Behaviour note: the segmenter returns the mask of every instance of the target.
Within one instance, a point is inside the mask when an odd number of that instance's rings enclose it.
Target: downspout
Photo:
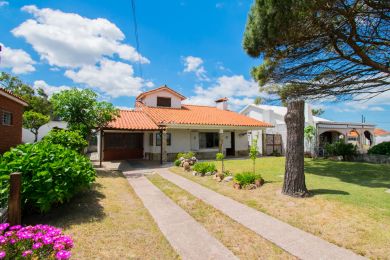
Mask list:
[[[163,139],[162,141],[163,137],[163,130],[160,130],[160,163],[162,166],[163,162]]]
[[[102,168],[102,164],[103,150],[102,151],[103,144],[102,146],[103,138],[103,132],[104,132],[102,128],[100,131],[100,146],[99,144],[100,148],[99,161],[100,168],[101,166]]]

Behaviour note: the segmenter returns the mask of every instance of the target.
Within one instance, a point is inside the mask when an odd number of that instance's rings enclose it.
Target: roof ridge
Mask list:
[[[5,93],[10,95],[14,97],[27,104],[28,105],[27,101],[26,101],[22,98],[19,96],[15,94],[11,91],[3,87],[0,87],[0,91],[6,92]]]

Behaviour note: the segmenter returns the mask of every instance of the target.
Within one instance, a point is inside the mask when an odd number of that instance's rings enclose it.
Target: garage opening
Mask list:
[[[108,160],[114,160],[137,159],[143,159],[143,133],[104,133],[104,147],[103,160],[107,161]]]

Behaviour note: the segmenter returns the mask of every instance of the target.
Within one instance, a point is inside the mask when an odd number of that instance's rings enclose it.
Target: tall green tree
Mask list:
[[[52,102],[54,110],[54,114],[68,123],[70,129],[78,130],[88,139],[91,134],[93,129],[100,129],[106,126],[111,121],[119,115],[118,109],[115,108],[111,103],[105,102],[100,102],[97,100],[98,96],[95,92],[89,89],[85,89],[81,90],[77,89],[71,89],[62,91],[53,95],[50,100]]]
[[[385,0],[288,0],[284,1],[272,0],[255,0],[249,13],[243,40],[243,47],[248,54],[253,57],[260,57],[263,61],[259,66],[252,69],[252,75],[259,83],[261,89],[269,93],[279,95],[282,101],[287,103],[288,111],[285,119],[287,127],[286,169],[282,193],[293,196],[304,196],[308,193],[305,183],[303,167],[303,130],[304,126],[303,99],[333,97],[340,99],[370,97],[389,90],[389,83],[390,46],[389,42],[390,34],[390,2]]]
[[[21,80],[17,77],[7,73],[1,71],[0,76],[0,86],[10,91],[25,100],[29,105],[24,111],[34,111],[41,114],[46,115],[50,115],[52,111],[51,103],[49,102],[48,97],[44,90],[40,88],[36,90],[27,84],[26,84]]]
[[[39,130],[40,127],[46,124],[50,121],[50,117],[37,112],[33,111],[30,110],[23,113],[23,127],[30,130],[34,135],[34,142],[37,142],[38,138]]]
[[[314,116],[318,116],[322,115],[325,111],[321,108],[315,109],[314,107],[312,110],[312,115]]]

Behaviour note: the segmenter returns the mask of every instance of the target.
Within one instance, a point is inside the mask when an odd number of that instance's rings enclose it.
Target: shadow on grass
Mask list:
[[[30,215],[23,216],[22,223],[27,225],[32,224],[42,224],[42,223],[56,226],[62,228],[67,228],[73,225],[76,225],[84,223],[100,221],[105,218],[104,207],[100,204],[100,200],[105,198],[105,196],[102,192],[103,186],[98,183],[94,183],[91,188],[91,189],[80,192],[68,202],[57,207],[53,207],[50,212],[44,214],[34,213]],[[98,177],[124,177],[119,173],[106,171],[104,172],[98,172]]]
[[[377,188],[386,188],[390,187],[390,165],[380,164],[372,164],[356,162],[339,162],[327,160],[315,160],[311,161],[305,161],[305,173],[321,176],[337,178],[343,182],[351,183],[363,186]]]
[[[340,195],[350,195],[350,193],[345,191],[338,190],[326,189],[312,189],[308,191],[313,195],[321,195],[325,194]]]

